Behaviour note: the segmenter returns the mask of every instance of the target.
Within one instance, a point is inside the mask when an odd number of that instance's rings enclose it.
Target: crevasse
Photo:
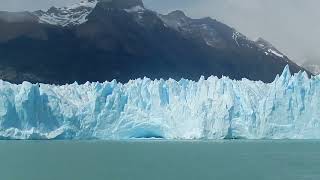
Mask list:
[[[224,77],[220,79],[212,76],[207,79],[202,78],[197,82],[183,79],[179,81],[171,80],[151,80],[147,78],[133,80],[125,84],[117,83],[116,81],[100,83],[88,83],[81,85],[75,84],[59,86],[43,84],[31,84],[27,82],[17,85],[6,82],[0,80],[0,139],[119,139],[142,138],[189,139],[222,139],[226,138],[267,139],[320,139],[320,76],[309,78],[306,73],[299,73],[292,76],[287,66],[281,76],[276,77],[273,83],[267,84],[260,82],[256,82],[245,79],[237,81]]]

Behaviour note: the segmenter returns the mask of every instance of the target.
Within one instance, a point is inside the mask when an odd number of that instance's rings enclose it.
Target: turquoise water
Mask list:
[[[0,180],[122,180],[245,180],[320,180],[320,141],[218,141],[214,142],[206,141],[147,141],[110,142],[106,141],[74,141],[70,142],[64,141],[0,141]]]

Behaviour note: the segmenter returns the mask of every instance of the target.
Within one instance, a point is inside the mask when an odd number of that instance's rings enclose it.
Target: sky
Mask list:
[[[167,13],[173,10],[181,9],[189,16],[195,18],[207,17],[208,16],[223,22],[233,27],[253,40],[259,37],[263,38],[274,44],[277,48],[299,64],[307,60],[312,61],[320,62],[320,47],[317,42],[320,41],[320,25],[319,21],[320,17],[320,13],[319,8],[320,4],[320,0],[144,0],[146,7],[161,13]],[[78,0],[0,0],[0,10],[13,11],[18,11],[46,9],[52,6],[61,6],[80,1]]]

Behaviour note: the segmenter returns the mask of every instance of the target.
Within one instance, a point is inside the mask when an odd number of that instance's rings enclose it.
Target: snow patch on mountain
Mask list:
[[[87,21],[87,17],[92,11],[98,2],[97,0],[84,0],[80,2],[67,7],[63,7],[59,8],[53,7],[51,8],[47,11],[37,11],[33,13],[37,16],[38,16],[39,20],[40,23],[44,23],[54,25],[64,26],[77,25],[84,23]]]
[[[220,79],[212,76],[207,79],[202,78],[197,82],[183,79],[179,81],[171,80],[151,80],[147,78],[133,80],[124,85],[115,81],[100,83],[88,83],[81,85],[75,84],[59,86],[44,84],[33,84],[26,82],[17,86],[0,80],[0,138],[5,139],[119,139],[142,138],[189,139],[213,139],[236,138],[259,139],[265,138],[270,139],[320,139],[320,75],[309,79],[307,74],[301,72],[292,76],[287,66],[282,75],[277,77],[273,83],[267,84],[260,82],[256,82],[245,79],[237,81],[224,77]]]
[[[129,9],[124,9],[126,12],[131,13],[143,13],[145,10],[145,8],[141,6],[135,6]]]
[[[257,44],[258,48],[259,48],[263,51],[264,51],[265,54],[271,56],[276,56],[280,58],[285,59],[287,62],[288,60],[285,55],[275,48],[272,44],[265,40],[261,38],[259,38],[254,42]]]
[[[235,31],[235,33],[234,31],[232,37],[238,46],[240,46],[238,40],[239,35],[240,37],[240,33]]]
[[[269,52],[279,57],[284,58],[284,55],[279,53],[279,52],[276,51],[272,49],[268,49],[268,53]]]
[[[100,1],[98,0],[84,0],[80,2],[70,6],[58,8],[54,7],[50,8],[47,12],[41,11],[37,11],[33,13],[38,17],[40,23],[42,23],[61,26],[68,26],[79,25],[84,23],[87,22],[87,17],[93,10]],[[138,14],[138,20],[142,18],[141,14],[145,12],[147,10],[142,6],[138,5],[127,9],[121,9],[129,13]]]

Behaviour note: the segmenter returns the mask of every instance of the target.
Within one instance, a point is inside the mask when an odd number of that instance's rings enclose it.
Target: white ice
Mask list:
[[[202,78],[197,82],[183,79],[179,81],[171,80],[151,80],[147,78],[134,80],[125,84],[117,83],[116,81],[100,83],[88,83],[81,85],[75,84],[59,86],[43,84],[31,84],[27,82],[17,85],[6,82],[0,80],[0,138],[5,139],[118,139],[141,138],[190,139],[221,139],[225,138],[268,139],[320,139],[320,76],[309,78],[306,73],[299,73],[291,76],[288,66],[281,76],[276,77],[273,83],[267,84],[260,82],[256,82],[245,79],[237,81],[224,77],[220,79],[216,77]]]

